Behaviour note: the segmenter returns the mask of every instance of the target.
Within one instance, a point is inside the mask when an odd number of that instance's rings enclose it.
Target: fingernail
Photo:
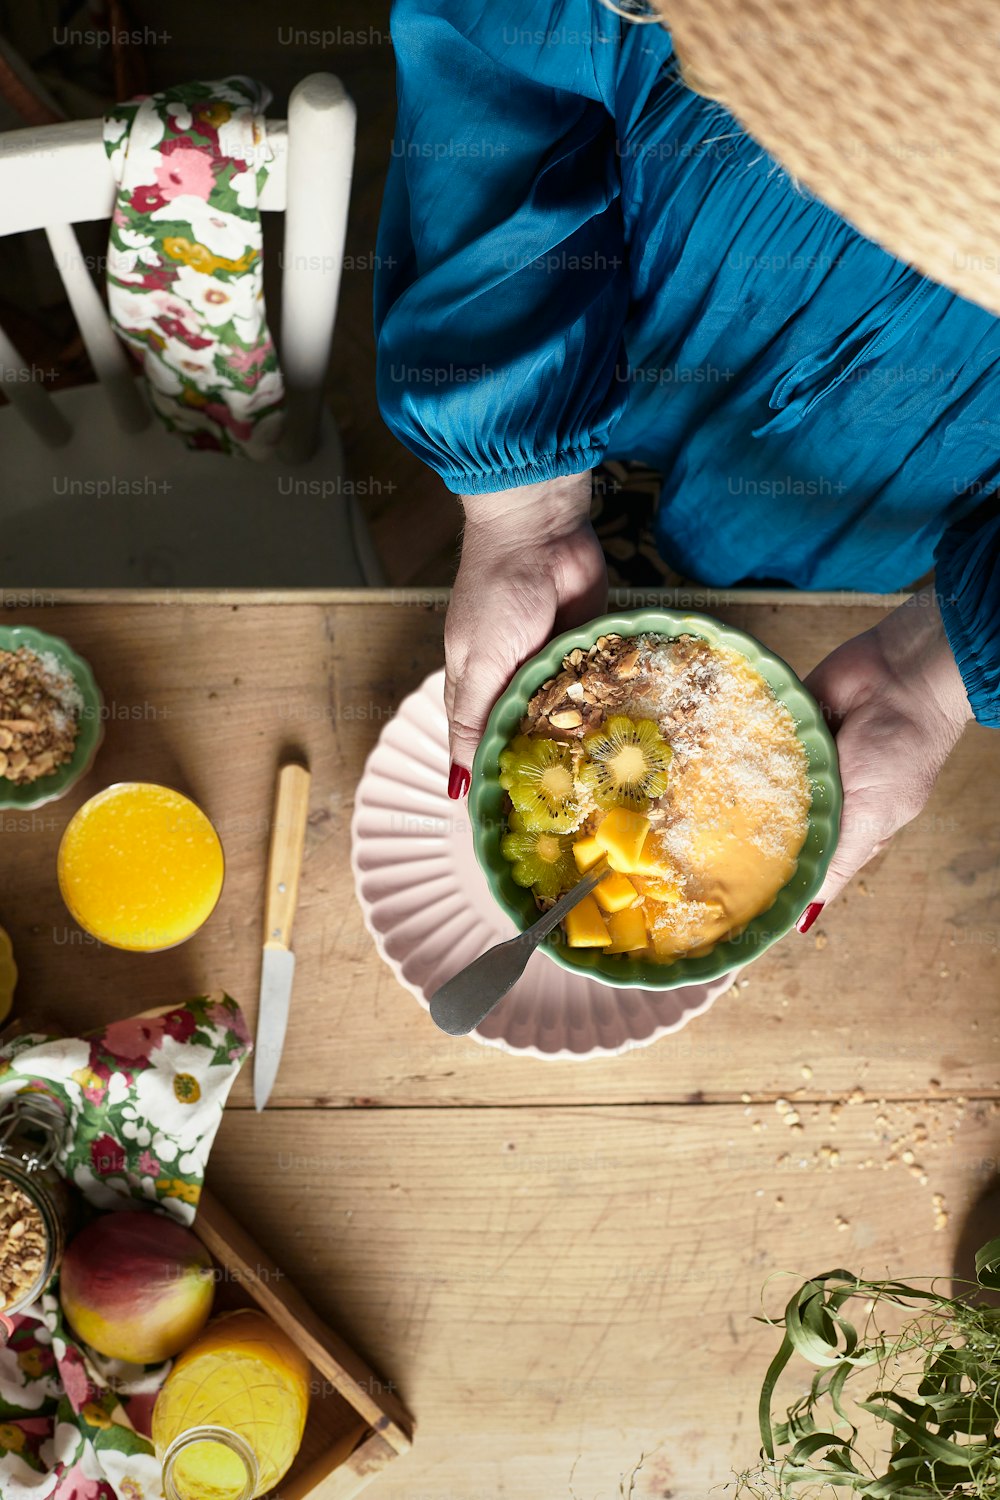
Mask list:
[[[798,932],[804,934],[808,932],[818,918],[824,907],[825,903],[821,902],[812,902],[805,910],[795,925]]]
[[[458,800],[465,796],[471,784],[471,776],[468,770],[453,763],[450,770],[448,789],[448,797],[453,800]]]

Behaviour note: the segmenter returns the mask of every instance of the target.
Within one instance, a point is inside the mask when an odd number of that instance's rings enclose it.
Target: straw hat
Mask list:
[[[664,0],[651,0],[644,20],[655,10],[671,32],[686,79],[698,90],[725,105],[755,139],[797,179],[870,238],[932,278],[1000,315],[1000,6],[993,0]],[[636,0],[613,7],[636,12]]]

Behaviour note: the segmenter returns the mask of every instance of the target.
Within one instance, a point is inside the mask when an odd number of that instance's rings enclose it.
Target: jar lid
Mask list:
[[[64,1145],[66,1123],[63,1107],[55,1097],[42,1091],[27,1089],[15,1095],[0,1106],[0,1158],[18,1162],[29,1172],[44,1170],[55,1162]]]

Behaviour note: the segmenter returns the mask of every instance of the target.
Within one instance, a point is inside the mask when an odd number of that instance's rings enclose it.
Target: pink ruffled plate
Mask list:
[[[399,706],[369,757],[357,790],[352,827],[352,864],[360,906],[379,953],[402,984],[427,1009],[429,997],[446,980],[489,947],[515,934],[515,924],[497,907],[474,855],[467,803],[451,803],[446,792],[449,761],[443,694],[444,672],[438,670]],[[626,1052],[653,1042],[701,1014],[734,982],[732,973],[708,984],[665,991],[616,990],[560,968],[537,950],[519,982],[471,1036],[477,1041],[506,1051],[548,1059],[584,1059]]]

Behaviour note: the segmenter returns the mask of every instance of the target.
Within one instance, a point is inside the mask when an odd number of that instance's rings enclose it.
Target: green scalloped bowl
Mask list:
[[[89,665],[73,651],[65,640],[28,627],[0,627],[0,648],[13,651],[23,646],[40,653],[51,653],[74,679],[81,693],[84,706],[74,752],[71,759],[51,774],[32,783],[13,785],[0,776],[0,809],[14,808],[34,809],[63,797],[90,769],[104,735],[103,699]]]
[[[767,682],[792,715],[807,756],[812,792],[809,829],[795,872],[770,907],[750,922],[741,934],[717,944],[709,953],[664,964],[637,957],[603,955],[600,949],[568,949],[558,931],[539,946],[559,966],[614,988],[662,990],[707,983],[746,965],[787,933],[819,890],[837,843],[842,802],[836,747],[817,704],[788,664],[751,636],[706,615],[659,609],[612,613],[559,636],[520,669],[493,708],[473,765],[469,802],[475,852],[498,904],[523,931],[538,915],[532,894],[515,884],[499,848],[506,822],[498,762],[499,754],[517,730],[528,701],[541,684],[558,673],[564,656],[576,646],[587,651],[600,635],[653,633],[669,637],[690,634],[741,653]]]

